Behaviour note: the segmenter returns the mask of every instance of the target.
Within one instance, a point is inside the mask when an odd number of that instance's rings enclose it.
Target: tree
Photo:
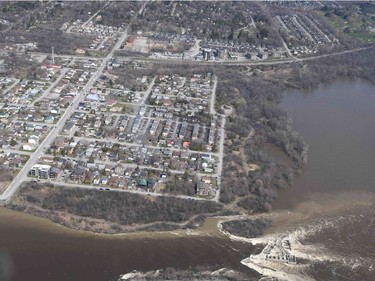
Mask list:
[[[16,146],[17,144],[17,142],[13,137],[10,142],[10,146]]]
[[[182,178],[185,182],[187,182],[189,177],[189,174],[187,170],[186,170],[183,175]]]
[[[137,166],[134,170],[135,173],[139,174],[140,170],[140,168],[137,164]]]

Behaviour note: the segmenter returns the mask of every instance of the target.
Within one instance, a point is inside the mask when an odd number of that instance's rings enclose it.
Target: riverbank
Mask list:
[[[173,231],[179,229],[195,229],[201,225],[205,218],[222,215],[231,215],[236,213],[227,209],[221,203],[192,200],[186,205],[186,200],[177,198],[143,196],[113,192],[103,192],[96,190],[82,190],[78,188],[60,188],[59,186],[33,183],[24,183],[15,197],[6,206],[14,210],[25,212],[52,220],[52,221],[70,228],[100,233],[112,234],[145,231]]]
[[[3,247],[10,247],[6,244],[11,243],[18,259],[22,259],[26,267],[34,267],[43,271],[50,262],[56,262],[56,273],[65,274],[60,269],[88,262],[84,269],[76,268],[75,277],[81,272],[94,272],[97,276],[99,271],[107,272],[107,268],[115,266],[116,270],[109,270],[112,277],[119,273],[129,272],[133,270],[153,270],[170,266],[184,268],[204,263],[240,266],[240,262],[262,274],[272,275],[276,271],[283,271],[279,264],[272,265],[268,260],[266,265],[262,257],[255,263],[248,256],[261,252],[263,246],[280,237],[287,237],[298,260],[305,259],[311,262],[311,266],[318,274],[315,280],[331,280],[330,266],[336,268],[334,263],[345,261],[355,271],[362,263],[361,256],[366,255],[367,248],[363,247],[357,257],[346,254],[331,252],[329,246],[318,248],[327,235],[319,235],[319,231],[327,229],[336,235],[331,235],[330,242],[340,236],[334,231],[338,221],[343,224],[350,216],[350,211],[357,206],[353,202],[367,202],[365,207],[374,206],[374,201],[369,201],[372,193],[364,193],[359,191],[373,188],[373,143],[372,124],[368,114],[373,113],[373,103],[368,102],[373,92],[369,92],[359,105],[357,91],[354,101],[339,93],[332,99],[340,102],[324,108],[332,98],[325,95],[321,104],[311,108],[313,113],[305,123],[300,123],[299,131],[304,128],[308,131],[303,134],[312,148],[306,170],[296,181],[296,187],[280,192],[287,200],[279,200],[280,210],[262,216],[272,219],[274,224],[259,238],[250,239],[217,232],[217,222],[220,218],[206,219],[202,226],[213,231],[197,229],[174,230],[162,232],[137,232],[142,228],[137,226],[134,233],[114,235],[96,234],[78,230],[71,233],[77,233],[77,241],[71,244],[71,235],[60,245],[55,241],[60,239],[67,228],[61,227],[45,240],[38,230],[32,229],[30,237],[34,237],[35,241],[29,241],[29,248],[23,248],[26,235],[22,224],[16,224],[11,233],[8,229],[14,221],[6,220],[2,225],[3,233],[9,232],[9,239],[3,239]],[[237,192],[239,197],[228,203],[242,211],[244,207],[253,208],[257,202],[253,200],[239,204],[240,195],[250,191],[249,199],[254,199],[254,193],[262,199],[272,198],[273,194],[267,186],[268,177],[259,178],[267,173],[288,180],[289,170],[279,175],[274,172],[275,167],[265,165],[254,177],[254,182],[249,185],[249,174],[247,168],[241,176],[237,174],[237,166],[232,167],[233,174],[227,176],[228,186]],[[42,257],[42,268],[35,263],[30,265],[30,257],[23,258],[25,252],[38,253],[46,245],[55,251]],[[155,215],[155,204],[150,200],[137,203],[141,208],[136,214],[149,218],[148,214]],[[52,217],[54,211],[59,215],[67,215],[66,210],[55,208],[52,204],[56,194],[48,199],[45,214]],[[74,218],[72,228],[83,229],[91,223],[82,221],[84,216]],[[86,197],[80,195],[81,201],[75,206],[69,205],[68,208],[90,206]],[[303,239],[318,232],[316,242],[308,246]],[[113,214],[112,206],[107,201],[103,201],[96,210],[106,209]],[[298,103],[294,108],[302,111],[302,118],[292,118],[299,123],[307,111]],[[306,275],[306,268],[302,266],[301,270],[287,272],[284,274]],[[69,280],[101,280],[82,275]],[[66,197],[62,197],[64,203],[75,203],[76,196]],[[229,164],[243,163],[239,157],[227,159]],[[152,206],[149,213],[143,212],[144,202]],[[106,221],[106,213],[97,221],[100,230],[101,223]],[[216,216],[220,210],[213,208],[209,215]],[[316,108],[327,110],[325,114],[316,114]],[[354,230],[342,232],[349,236],[358,233]],[[174,209],[169,215],[178,214],[184,210]],[[331,110],[343,105],[344,110],[339,112]],[[354,112],[364,113],[353,121]],[[356,220],[361,218],[361,213],[351,220],[354,226]],[[364,264],[371,269],[371,259],[367,259]],[[364,240],[371,240],[371,232],[367,232]],[[179,202],[175,207],[187,207],[185,203]],[[101,257],[93,263],[89,262],[97,255]],[[341,169],[348,162],[350,170]],[[329,219],[324,218],[332,213],[336,215]],[[349,211],[343,215],[339,213],[344,209]],[[202,218],[197,216],[198,223],[202,224]],[[354,144],[359,148],[359,152],[352,148]],[[348,115],[348,106],[354,109]],[[21,238],[12,242],[17,234]],[[224,220],[234,218],[229,216],[220,219]],[[357,280],[374,280],[358,277]],[[244,156],[244,161],[254,162]],[[299,198],[295,202],[289,203],[293,198]],[[301,181],[305,175],[309,175],[305,181]],[[191,214],[181,222],[192,218]],[[62,249],[65,256],[59,256]],[[243,177],[244,181],[234,181]],[[255,148],[248,144],[247,149]],[[338,240],[336,244],[340,245],[342,241]],[[96,247],[103,247],[97,252]],[[236,138],[233,143],[241,141]],[[356,190],[347,191],[349,187]],[[114,233],[122,232],[114,229]],[[316,141],[310,141],[314,136]],[[253,245],[259,245],[256,250]],[[321,272],[323,267],[327,272]],[[181,220],[173,223],[180,224]],[[39,198],[29,197],[34,200]],[[309,123],[313,119],[314,124]],[[361,227],[366,226],[363,222]],[[251,270],[250,275],[255,273]]]
[[[214,248],[210,249],[206,254],[223,250],[227,250],[234,254],[239,253],[243,256],[237,260],[237,269],[241,271],[240,264],[247,266],[251,270],[249,274],[254,270],[260,274],[286,280],[308,280],[307,269],[307,263],[300,264],[300,261],[340,261],[341,256],[332,254],[328,254],[323,250],[301,242],[305,238],[314,233],[319,229],[324,228],[331,225],[326,224],[308,229],[308,225],[315,225],[317,220],[329,214],[339,216],[345,211],[349,211],[354,208],[373,206],[375,198],[375,193],[370,193],[347,192],[340,195],[333,195],[323,194],[319,196],[316,194],[290,210],[281,210],[263,214],[257,214],[249,216],[231,216],[207,218],[199,228],[191,230],[122,233],[111,235],[71,229],[52,222],[48,219],[37,217],[32,215],[3,208],[0,208],[0,222],[5,225],[12,224],[18,220],[16,225],[17,233],[22,232],[24,225],[31,225],[33,229],[42,230],[58,240],[62,237],[69,237],[67,241],[79,239],[79,244],[86,244],[90,241],[94,241],[95,245],[103,244],[105,251],[109,250],[107,243],[123,244],[125,252],[132,248],[129,243],[134,243],[140,247],[146,246],[145,253],[155,250],[155,245],[163,241],[168,245],[181,244],[189,251],[198,240],[199,250],[193,248],[193,252],[199,251],[210,241],[214,241]],[[222,229],[222,222],[248,219],[265,219],[274,221],[272,226],[268,228],[264,234],[256,238],[247,238],[235,235]],[[265,260],[262,251],[269,245],[280,239],[289,239],[291,247],[291,254],[296,256],[299,263],[297,266],[284,264]],[[132,267],[119,265],[122,270],[117,273],[122,274],[133,271],[135,269],[145,273],[150,269],[165,269],[170,266],[170,262],[162,266],[150,267],[136,266]],[[167,253],[160,249],[156,256],[161,255],[165,258]],[[68,246],[67,251],[77,253],[73,246]],[[49,244],[50,239],[41,239],[43,243]],[[222,265],[215,262],[214,268]],[[219,259],[226,259],[225,255]],[[33,236],[35,230],[33,230],[31,236]]]
[[[112,280],[117,276],[135,270],[143,272],[162,270],[160,269],[180,271],[203,266],[214,271],[222,268],[226,268],[244,273],[252,280],[259,280],[259,274],[241,265],[240,261],[251,253],[257,253],[260,249],[249,244],[232,241],[216,230],[217,218],[211,218],[204,222],[200,229],[189,230],[146,232],[137,232],[111,235],[71,229],[52,222],[48,219],[0,207],[0,257],[4,254],[9,257],[10,263],[14,269],[14,276],[13,281],[29,280],[31,275],[34,280],[45,280],[47,275],[50,280],[59,281],[77,281],[81,280],[100,281]]]
[[[170,231],[135,231],[129,232],[107,233],[101,233],[80,229],[76,229],[53,221],[49,218],[27,212],[11,209],[4,206],[0,206],[0,220],[4,220],[6,219],[10,220],[13,218],[21,221],[21,223],[25,223],[33,225],[43,230],[47,230],[52,233],[56,233],[83,237],[101,237],[111,239],[111,238],[140,239],[151,238],[160,239],[171,239],[181,237],[199,236],[216,237],[221,238],[225,237],[216,227],[217,221],[221,219],[221,217],[208,218],[203,222],[201,226],[195,229],[181,229]]]
[[[344,254],[334,252],[328,247],[323,247],[320,243],[330,237],[322,238],[318,241],[311,242],[312,238],[323,231],[331,232],[334,228],[338,227],[337,223],[346,221],[356,213],[359,218],[364,217],[363,210],[372,209],[375,203],[375,193],[371,192],[351,190],[340,194],[316,193],[308,196],[289,210],[278,210],[270,213],[250,216],[236,216],[219,219],[217,227],[222,234],[228,236],[231,240],[260,246],[264,249],[258,254],[249,254],[241,263],[263,275],[281,280],[293,280],[297,281],[312,280],[321,280],[316,278],[317,272],[313,272],[314,264],[329,263],[333,266],[340,266],[342,271],[344,267],[353,265],[357,267],[362,266],[355,254],[350,251]],[[254,219],[272,220],[273,224],[266,230],[265,234],[258,237],[250,238],[239,236],[229,232],[223,228],[223,223],[232,220],[247,220]],[[296,257],[297,264],[289,263],[281,259],[287,255]],[[370,260],[365,259],[362,264],[372,267]],[[277,259],[266,258],[270,256]],[[343,262],[348,263],[343,266]],[[362,280],[371,280],[366,278]]]

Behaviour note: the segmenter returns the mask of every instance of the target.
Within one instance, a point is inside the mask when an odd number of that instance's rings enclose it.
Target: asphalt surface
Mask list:
[[[68,107],[56,125],[52,127],[51,131],[49,133],[33,154],[31,154],[29,160],[25,164],[21,171],[20,171],[0,197],[0,201],[8,202],[18,189],[20,187],[21,183],[27,180],[27,176],[30,170],[37,162],[39,158],[43,155],[46,148],[49,147],[52,142],[62,129],[66,122],[70,117],[77,107],[80,102],[84,101],[86,95],[87,95],[97,79],[98,79],[105,69],[109,61],[113,58],[115,51],[119,49],[126,38],[128,34],[128,30],[134,19],[134,17],[127,28],[124,31],[111,51],[103,60],[100,66],[92,76],[82,90]],[[143,9],[144,4],[141,9]]]

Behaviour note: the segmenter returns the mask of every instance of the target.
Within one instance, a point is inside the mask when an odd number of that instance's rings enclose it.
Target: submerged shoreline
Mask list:
[[[222,224],[225,220],[218,221],[218,227],[223,234],[228,236],[231,240],[246,243],[253,245],[260,245],[264,246],[263,251],[258,255],[251,254],[246,258],[241,261],[242,264],[254,270],[263,275],[280,280],[291,280],[296,281],[313,280],[317,280],[312,271],[313,264],[320,263],[333,263],[345,270],[351,268],[352,266],[365,269],[368,265],[370,274],[372,266],[369,258],[365,258],[362,262],[358,262],[355,255],[347,254],[332,251],[332,249],[320,246],[319,241],[314,241],[313,237],[324,231],[330,232],[339,227],[338,223],[348,223],[345,216],[356,214],[360,218],[364,217],[363,210],[371,210],[375,204],[375,192],[359,192],[353,191],[343,193],[335,196],[322,193],[318,196],[317,194],[310,196],[308,200],[299,204],[292,210],[283,210],[275,211],[262,217],[267,219],[272,218],[274,225],[269,228],[267,232],[259,237],[251,238],[242,237],[231,233],[223,229]],[[288,252],[297,258],[297,264],[292,264],[281,261],[277,261],[267,260],[266,254],[270,247],[281,248],[284,241],[290,242]],[[242,216],[237,219],[247,219]],[[279,253],[276,248],[275,254]],[[309,208],[310,212],[306,212]]]
[[[75,280],[108,281],[121,274],[135,270],[143,272],[172,268],[177,271],[201,266],[215,270],[226,268],[244,272],[255,281],[259,275],[256,272],[248,269],[240,264],[240,261],[250,253],[259,251],[259,247],[232,241],[216,230],[216,219],[208,219],[199,230],[155,232],[140,232],[110,235],[71,229],[52,222],[47,219],[1,207],[0,208],[0,253],[6,253],[10,256],[15,269],[14,281],[25,280],[29,276],[42,281],[47,274],[53,281]],[[32,260],[25,253],[32,253]]]
[[[217,238],[239,242],[243,245],[266,245],[278,238],[286,236],[291,240],[292,252],[297,258],[311,261],[310,267],[304,264],[298,267],[281,265],[273,262],[261,260],[255,262],[250,258],[251,250],[247,254],[247,258],[243,259],[241,263],[261,274],[289,280],[308,280],[307,278],[315,279],[308,271],[317,263],[321,262],[325,263],[342,262],[343,254],[332,252],[325,246],[318,245],[316,241],[312,243],[301,243],[301,240],[314,236],[318,231],[334,229],[336,218],[343,217],[343,222],[353,209],[361,207],[373,207],[375,203],[375,195],[373,191],[336,189],[332,188],[326,192],[321,191],[311,194],[305,194],[298,198],[298,203],[294,202],[286,209],[280,209],[264,214],[244,216],[226,216],[206,218],[202,225],[196,229],[144,232],[137,231],[130,233],[106,234],[90,232],[82,230],[75,230],[65,227],[61,228],[61,224],[52,222],[51,218],[38,218],[34,220],[29,214],[23,214],[29,219],[36,223],[39,219],[42,225],[48,221],[48,225],[60,226],[58,228],[52,227],[53,231],[93,237],[118,238],[125,240],[154,238],[156,239],[189,238],[203,237],[213,239]],[[265,234],[258,238],[246,238],[227,233],[220,228],[222,222],[227,220],[238,219],[256,218],[263,217],[272,219],[274,224],[266,230]],[[350,256],[345,259],[345,265],[356,269],[360,263]],[[284,203],[285,206],[290,203],[290,195]],[[328,214],[334,218],[327,219]]]
[[[215,220],[220,219],[215,217],[207,219],[201,226],[196,229],[179,229],[170,231],[166,230],[162,231],[136,231],[128,232],[106,233],[98,232],[70,227],[67,225],[55,222],[50,218],[46,216],[41,216],[37,214],[16,210],[5,206],[0,206],[0,217],[5,216],[3,215],[12,217],[16,216],[22,219],[30,220],[38,225],[43,225],[43,228],[48,228],[52,230],[61,230],[65,233],[89,236],[94,236],[110,238],[113,237],[120,237],[132,239],[153,238],[173,238],[177,237],[200,236],[211,236],[223,237],[220,232],[215,230],[212,226],[211,220],[213,220],[215,225]]]
[[[288,210],[278,210],[268,213],[245,216],[233,216],[206,218],[202,225],[196,229],[190,229],[182,230],[141,232],[137,231],[128,233],[105,234],[71,229],[73,228],[59,227],[59,231],[67,232],[67,230],[76,232],[85,236],[100,237],[107,239],[117,238],[125,240],[158,239],[165,239],[170,240],[181,238],[205,237],[210,239],[219,237],[244,244],[255,245],[262,248],[272,243],[280,237],[287,237],[291,240],[292,248],[297,245],[297,249],[293,249],[290,253],[296,256],[298,260],[304,259],[311,263],[330,263],[334,262],[338,264],[344,259],[341,256],[333,253],[327,253],[321,249],[317,249],[315,245],[304,245],[300,243],[304,236],[312,235],[315,232],[309,232],[306,226],[317,217],[323,217],[327,214],[332,213],[337,213],[357,206],[374,204],[374,194],[367,192],[343,192],[339,194],[328,193],[323,195],[313,194],[309,198],[298,203],[298,205]],[[252,252],[248,252],[246,257],[240,261],[241,264],[258,273],[265,276],[277,278],[281,280],[320,280],[311,276],[311,264],[286,265],[277,262],[265,261],[262,256],[250,258]],[[247,238],[234,235],[222,229],[221,223],[230,220],[259,218],[259,217],[271,219],[277,223],[268,228],[265,234],[258,238]],[[45,218],[41,220],[47,221],[55,226],[61,226],[61,224],[55,223],[49,218]],[[127,273],[125,269],[122,273]],[[334,202],[335,206],[331,206]]]
[[[151,239],[161,239],[171,241],[178,239],[194,239],[198,238],[221,239],[238,242],[242,245],[251,245],[259,248],[254,252],[249,251],[244,259],[240,260],[241,264],[265,276],[277,278],[281,280],[316,280],[309,275],[310,262],[339,262],[343,259],[337,254],[329,253],[300,241],[315,233],[316,229],[331,227],[331,223],[325,223],[310,230],[310,225],[316,224],[316,220],[320,220],[328,215],[340,216],[346,212],[350,213],[353,208],[373,206],[375,201],[375,193],[367,192],[347,192],[339,195],[326,196],[328,194],[313,195],[307,200],[301,203],[292,210],[280,210],[262,214],[230,216],[226,216],[207,218],[199,228],[192,230],[161,231],[151,232],[140,232],[109,234],[104,234],[72,229],[53,222],[46,218],[37,217],[31,214],[15,211],[2,207],[0,209],[0,214],[10,217],[19,217],[32,223],[43,229],[57,233],[83,237],[100,238],[112,240],[117,239],[124,241]],[[222,223],[235,220],[258,219],[258,218],[269,219],[273,220],[273,225],[267,229],[265,234],[255,238],[247,238],[235,235],[223,229]],[[274,243],[281,238],[289,239],[291,243],[291,254],[296,256],[299,261],[305,261],[296,265],[290,265],[264,260],[264,257],[258,254],[262,248]],[[126,273],[125,269],[122,273]]]
[[[120,233],[128,233],[142,231],[174,231],[180,229],[195,229],[200,226],[206,217],[229,215],[234,213],[224,208],[222,204],[214,202],[207,202],[193,201],[186,204],[185,199],[142,197],[138,195],[128,195],[116,193],[102,193],[96,190],[84,191],[78,188],[63,188],[53,185],[40,185],[32,183],[24,183],[15,197],[6,206],[14,210],[21,211],[50,219],[52,221],[70,228],[84,230],[99,233],[115,234]]]

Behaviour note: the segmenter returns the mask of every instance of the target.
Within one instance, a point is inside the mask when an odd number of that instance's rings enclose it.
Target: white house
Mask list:
[[[31,144],[27,143],[29,144],[23,144],[22,149],[26,151],[31,151],[35,150],[36,146],[35,148],[35,145]]]
[[[31,135],[28,140],[28,143],[34,145],[38,144],[39,142],[39,137],[35,135]]]

